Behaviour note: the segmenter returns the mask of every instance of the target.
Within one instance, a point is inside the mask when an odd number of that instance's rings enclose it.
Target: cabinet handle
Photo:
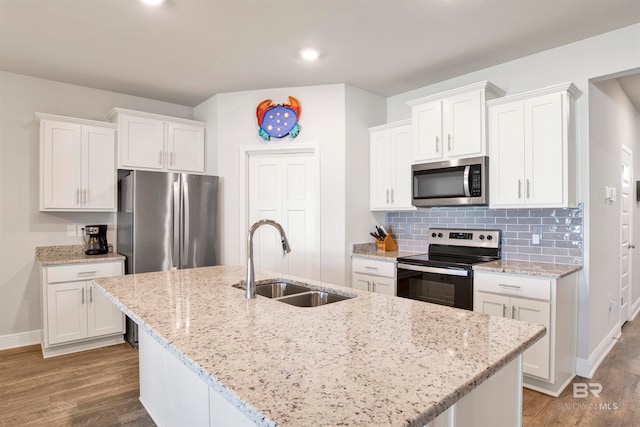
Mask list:
[[[81,293],[81,302],[84,306],[85,302],[85,290],[86,289],[82,288]]]
[[[507,308],[506,304],[503,304],[503,317],[507,318],[506,317],[506,312]]]
[[[526,181],[526,196],[528,200],[530,197],[530,181],[528,178]]]
[[[522,195],[522,183],[520,179],[518,181],[518,199],[521,199]]]
[[[450,152],[452,149],[452,142],[451,144],[452,139],[450,134],[448,134],[448,151]]]
[[[394,203],[394,189],[391,189],[391,203]]]
[[[88,191],[89,190],[85,189],[83,191],[83,205],[86,205],[88,202]]]
[[[386,189],[386,203],[389,203],[389,189]]]
[[[438,153],[439,151],[439,138],[437,135],[435,138],[435,152]]]
[[[92,293],[93,288],[92,285],[89,289],[89,302],[92,303],[93,303],[93,295],[92,297],[93,291]]]
[[[175,152],[172,152],[170,153],[169,162],[172,167],[175,163]]]
[[[518,285],[499,284],[498,285],[498,286],[508,288],[516,289],[520,289],[522,287]]]
[[[370,293],[371,289],[371,282],[369,281],[367,281],[368,286],[368,290]]]
[[[372,282],[372,291],[375,292],[376,292],[376,286],[375,282]]]
[[[76,204],[79,205],[80,205],[80,190],[78,187],[76,190]]]
[[[162,165],[163,159],[163,153],[164,152],[160,151],[158,153],[158,164],[161,165]]]
[[[372,270],[376,270],[377,272],[378,268],[377,267],[367,266],[363,267],[366,269]]]
[[[98,272],[96,271],[85,271],[83,272],[79,272],[76,274],[81,275],[95,274]]]
[[[516,306],[512,306],[512,319],[516,319]]]

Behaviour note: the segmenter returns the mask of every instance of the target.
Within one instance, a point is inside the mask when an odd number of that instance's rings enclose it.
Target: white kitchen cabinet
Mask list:
[[[355,288],[392,296],[396,296],[396,264],[395,260],[389,260],[373,259],[369,257],[360,257],[354,256],[352,259],[352,286]]]
[[[504,91],[485,81],[479,83],[422,98],[408,102],[412,111],[412,162],[427,162],[450,159],[486,155],[486,127],[485,104],[486,100],[504,95]]]
[[[409,120],[402,121],[375,127],[370,129],[370,209],[374,211],[389,211],[414,210],[411,201],[411,157],[410,153],[411,135],[411,128]]]
[[[474,270],[474,311],[544,325],[547,329],[546,335],[523,353],[524,386],[555,396],[558,396],[575,375],[577,340],[577,284],[576,273],[559,279],[504,273],[489,272]]]
[[[116,207],[115,126],[111,123],[72,118],[41,113],[36,113],[36,118],[40,123],[40,211],[114,211]]]
[[[173,117],[118,108],[114,108],[109,115],[110,120],[117,122],[119,131],[118,146],[118,166],[122,168],[167,171],[198,173],[205,173],[205,123],[198,121]]]
[[[44,358],[123,342],[124,324],[124,315],[112,302],[96,289],[91,281],[92,278],[115,276],[123,274],[123,261],[102,262],[43,266],[41,270],[42,282],[42,347]]]
[[[512,208],[522,207],[531,208],[572,207],[576,205],[576,176],[575,101],[581,94],[570,82],[543,89],[493,100],[488,102],[490,168],[490,205],[494,208]]]

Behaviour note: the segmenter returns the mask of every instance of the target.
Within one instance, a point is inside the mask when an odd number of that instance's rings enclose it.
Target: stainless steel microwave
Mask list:
[[[452,160],[412,165],[412,204],[417,207],[452,206],[464,205],[469,206],[479,206],[488,205],[489,201],[488,188],[488,156]]]

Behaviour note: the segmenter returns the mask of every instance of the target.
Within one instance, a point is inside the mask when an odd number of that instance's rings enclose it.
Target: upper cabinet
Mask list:
[[[123,109],[115,107],[108,116],[111,120],[117,122],[119,131],[118,146],[118,167],[123,168],[156,170],[197,173],[205,173],[205,149],[204,122]]]
[[[515,208],[522,207],[531,208],[572,207],[576,205],[575,101],[582,93],[570,83],[566,83],[531,92],[506,97],[488,102],[490,162],[490,206],[494,208]]]
[[[416,210],[411,201],[411,125],[409,120],[406,120],[370,128],[370,210]]]
[[[39,182],[40,192],[40,211],[114,211],[116,207],[115,125],[109,123],[40,113],[36,113],[36,119],[40,124],[40,178]]]
[[[491,99],[502,96],[505,92],[488,82],[484,81],[479,83],[407,102],[412,108],[412,140],[411,154],[413,162],[425,162],[486,155],[486,130],[485,101]]]

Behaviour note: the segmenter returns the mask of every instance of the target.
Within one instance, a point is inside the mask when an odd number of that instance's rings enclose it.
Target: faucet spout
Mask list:
[[[291,252],[290,244],[289,243],[284,230],[280,224],[272,220],[264,219],[256,222],[250,227],[247,238],[247,263],[246,286],[246,295],[247,299],[256,298],[255,274],[254,270],[253,251],[253,236],[256,230],[263,225],[270,225],[277,229],[280,234],[283,252],[283,256]]]

